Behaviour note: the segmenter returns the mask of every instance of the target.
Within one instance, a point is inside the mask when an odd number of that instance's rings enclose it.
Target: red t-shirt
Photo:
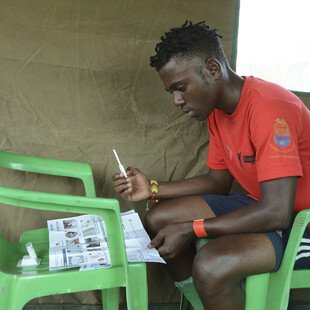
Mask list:
[[[240,100],[234,114],[228,115],[221,110],[215,109],[208,118],[208,124],[210,136],[210,142],[207,163],[209,168],[219,170],[228,169],[241,186],[247,191],[249,196],[257,200],[261,198],[259,182],[283,177],[296,176],[300,177],[298,182],[295,205],[295,211],[310,208],[310,112],[298,97],[287,90],[275,84],[252,77],[246,77],[244,83]]]

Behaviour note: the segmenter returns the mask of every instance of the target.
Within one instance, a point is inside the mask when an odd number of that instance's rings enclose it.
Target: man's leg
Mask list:
[[[242,309],[244,306],[244,294],[242,289],[241,282],[248,275],[267,272],[273,270],[275,263],[275,252],[271,240],[264,234],[242,234],[236,235],[223,236],[213,240],[201,248],[196,255],[195,247],[192,245],[187,249],[177,258],[167,262],[168,271],[176,282],[187,279],[193,275],[196,288],[204,305],[208,310],[233,309]],[[188,196],[169,200],[162,202],[150,210],[146,218],[146,227],[151,237],[154,237],[160,229],[170,223],[192,220],[202,218],[206,218],[215,217],[214,213],[206,202],[199,196]]]
[[[203,218],[209,218],[215,216],[213,212],[204,199],[199,196],[187,196],[159,202],[159,204],[150,209],[146,215],[146,228],[151,238],[156,236],[160,229],[171,223],[181,222]],[[189,278],[192,274],[192,265],[196,253],[194,244],[191,244],[188,248],[184,250],[178,258],[167,261],[167,265],[168,271],[175,281],[180,281]]]
[[[210,310],[214,309],[219,310],[237,310],[244,309],[244,295],[241,283],[244,278],[249,275],[268,272],[272,271],[276,262],[275,251],[271,241],[265,234],[253,234],[228,235],[217,238],[200,248],[195,258],[193,265],[193,276],[196,289],[206,309]]]

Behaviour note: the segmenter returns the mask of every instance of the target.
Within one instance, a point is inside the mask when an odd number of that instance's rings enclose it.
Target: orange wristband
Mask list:
[[[193,229],[195,234],[198,238],[207,237],[207,234],[204,228],[204,219],[197,219],[199,220],[194,220],[193,225]]]

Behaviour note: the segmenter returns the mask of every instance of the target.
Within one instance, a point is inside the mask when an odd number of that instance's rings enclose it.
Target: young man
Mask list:
[[[155,50],[157,55],[150,57],[151,65],[157,70],[166,90],[172,94],[174,104],[188,116],[201,121],[208,121],[210,140],[207,164],[209,169],[208,174],[174,182],[159,182],[158,190],[155,182],[152,188],[147,177],[138,169],[131,167],[127,169],[127,179],[121,174],[114,176],[114,184],[117,192],[130,201],[137,201],[154,197],[160,201],[146,214],[146,227],[152,238],[151,246],[155,247],[166,261],[168,270],[175,281],[180,282],[192,277],[201,301],[206,309],[244,309],[244,297],[241,281],[249,275],[277,270],[281,262],[292,220],[295,213],[310,206],[310,195],[306,194],[310,187],[310,112],[294,94],[277,85],[252,77],[240,77],[229,67],[217,32],[203,22],[195,24],[187,22],[179,28],[173,28],[162,37]],[[207,236],[214,239],[196,252],[194,246],[195,237]],[[234,178],[241,184],[248,194],[229,194]],[[297,265],[309,266],[309,257],[296,262]]]

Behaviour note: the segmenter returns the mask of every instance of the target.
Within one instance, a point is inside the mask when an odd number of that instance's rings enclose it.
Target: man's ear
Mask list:
[[[221,77],[222,73],[222,67],[220,62],[215,58],[208,58],[205,62],[205,67],[207,71],[212,77],[216,80]]]

